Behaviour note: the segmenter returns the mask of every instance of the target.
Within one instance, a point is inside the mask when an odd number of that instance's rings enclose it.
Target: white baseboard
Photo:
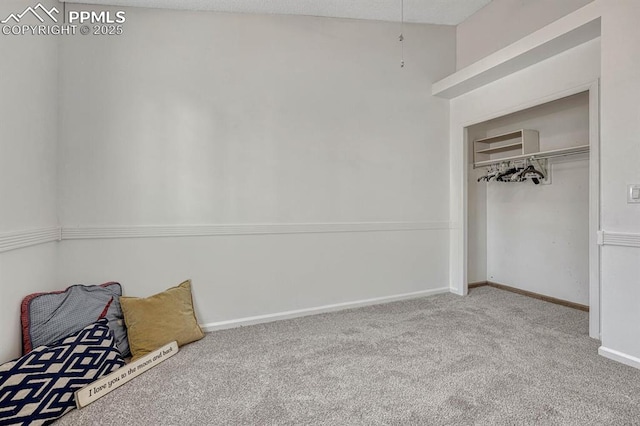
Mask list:
[[[601,346],[598,350],[599,355],[604,357],[624,364],[635,368],[640,369],[640,358],[634,357],[630,355],[611,349]]]
[[[451,293],[460,296],[465,296],[465,294],[463,290],[460,290],[456,288],[452,287],[450,287],[449,290]]]
[[[318,314],[365,306],[380,304],[397,301],[417,298],[451,292],[448,287],[440,288],[415,292],[347,302],[302,309],[242,318],[204,324],[200,325],[203,330],[207,332],[257,324]]]

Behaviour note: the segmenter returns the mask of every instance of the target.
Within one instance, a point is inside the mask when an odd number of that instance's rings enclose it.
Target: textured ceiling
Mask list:
[[[70,3],[98,4],[105,5],[147,7],[243,13],[270,14],[302,15],[388,21],[399,21],[401,16],[401,0],[61,0]],[[492,0],[404,0],[404,17],[406,22],[457,25]]]

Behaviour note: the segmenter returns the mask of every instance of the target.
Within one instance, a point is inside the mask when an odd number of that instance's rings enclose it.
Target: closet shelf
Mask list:
[[[583,153],[588,153],[590,149],[589,145],[579,145],[581,146],[576,146],[532,153],[512,156],[498,159],[483,161],[479,161],[474,164],[474,168],[488,166],[501,163],[501,162],[517,160],[529,158],[538,159],[548,158],[561,156],[582,154]]]
[[[522,134],[522,130],[514,131],[497,135],[495,136],[478,139],[474,142],[479,143],[490,143],[499,142],[516,138],[520,138]]]
[[[518,143],[513,143],[496,147],[484,149],[477,150],[476,153],[483,153],[487,154],[508,151],[518,148],[522,148],[522,143],[520,142],[516,142]]]
[[[539,151],[539,133],[535,130],[525,129],[521,129],[497,135],[474,140],[473,145],[474,164],[477,168],[478,163],[493,162],[508,157],[535,153]]]

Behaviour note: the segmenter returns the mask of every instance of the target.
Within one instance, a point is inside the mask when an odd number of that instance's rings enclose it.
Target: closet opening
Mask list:
[[[599,339],[600,319],[599,247],[596,238],[599,222],[598,201],[599,189],[598,82],[571,94],[566,94],[550,101],[467,126],[465,130],[468,153],[467,171],[466,280],[468,288],[489,285],[591,312],[589,335]]]

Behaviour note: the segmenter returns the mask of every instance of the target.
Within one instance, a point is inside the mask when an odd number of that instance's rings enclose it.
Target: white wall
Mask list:
[[[35,36],[12,36],[0,35],[0,80],[2,84],[2,95],[0,99],[0,167],[2,174],[0,181],[0,237],[17,232],[56,226],[56,159],[58,82],[57,65],[57,41],[55,37]],[[29,247],[0,253],[0,343],[0,362],[17,356],[21,354],[20,303],[23,297],[32,292],[52,289],[56,286],[55,242],[43,246]],[[24,1],[9,0],[0,2],[0,17],[21,12],[26,6]],[[53,1],[42,1],[43,5],[50,7],[59,3]]]
[[[443,163],[425,168],[425,160],[446,158],[447,151],[442,139],[446,134],[447,102],[423,95],[429,83],[448,74],[453,68],[454,29],[443,26],[411,25],[407,28],[406,68],[400,69],[397,25],[311,17],[260,16],[184,12],[128,8],[124,37],[64,39],[61,61],[64,67],[61,90],[64,95],[61,150],[60,213],[64,225],[115,224],[324,222],[441,220],[447,216],[447,186],[438,182],[446,169]]]
[[[0,99],[0,123],[2,135],[0,139],[0,169],[4,175],[0,182],[0,197],[3,207],[0,211],[0,233],[56,224],[56,164],[55,160],[57,131],[57,59],[58,51],[56,38],[43,36],[1,36],[0,40],[0,75],[2,79],[2,95]],[[25,7],[25,1],[12,0],[0,2],[0,16],[4,17],[13,12],[21,12]],[[42,2],[47,6],[58,5],[56,1]]]
[[[487,184],[483,182],[477,182],[479,178],[487,173],[486,168],[479,168],[475,169],[472,167],[473,155],[473,144],[470,142],[468,151],[469,165],[467,184],[468,191],[467,204],[468,212],[467,225],[468,229],[467,233],[468,239],[467,280],[467,284],[480,283],[484,282],[488,280],[487,269]],[[477,136],[469,134],[468,139],[472,141],[483,136]]]
[[[487,259],[487,280],[589,306],[589,161],[582,156],[551,161],[552,181],[551,185],[535,185],[529,181],[522,185],[491,182],[487,185]]]
[[[640,28],[637,23],[640,12],[640,2],[633,0],[600,0],[602,11],[602,53],[601,114],[602,152],[601,159],[602,181],[601,227],[606,231],[632,234],[640,242],[640,205],[626,204],[626,184],[640,183],[640,116],[638,105],[640,94],[640,82],[637,71],[640,66]],[[621,353],[628,358],[634,358],[636,366],[640,367],[640,294],[639,290],[640,276],[640,247],[626,247],[604,246],[602,250],[602,346]]]
[[[112,278],[124,283],[126,294],[134,296],[148,296],[189,278],[193,280],[194,298],[199,322],[206,325],[226,321],[361,300],[447,287],[447,253],[440,241],[446,240],[447,230],[436,231],[316,233],[287,235],[260,235],[84,241],[66,241],[62,243],[60,275],[65,282],[80,278],[85,281],[102,281]]]
[[[62,223],[69,227],[106,226],[245,224],[424,222],[441,224],[437,230],[217,236],[182,238],[62,241],[59,282],[120,280],[127,294],[148,295],[192,277],[200,321],[207,323],[377,297],[447,287],[448,169],[448,102],[425,95],[431,83],[454,71],[455,28],[412,24],[406,27],[405,68],[400,70],[396,24],[307,17],[254,16],[128,8],[124,37],[65,39],[61,54],[62,129],[60,144],[60,211]]]
[[[457,26],[457,69],[461,69],[543,27],[593,1],[594,0],[494,0]]]
[[[19,357],[22,353],[22,339],[20,317],[21,300],[29,294],[38,292],[58,290],[57,279],[57,264],[58,256],[56,242],[37,245],[29,247],[0,253],[0,337],[2,341],[0,348],[0,363]]]

